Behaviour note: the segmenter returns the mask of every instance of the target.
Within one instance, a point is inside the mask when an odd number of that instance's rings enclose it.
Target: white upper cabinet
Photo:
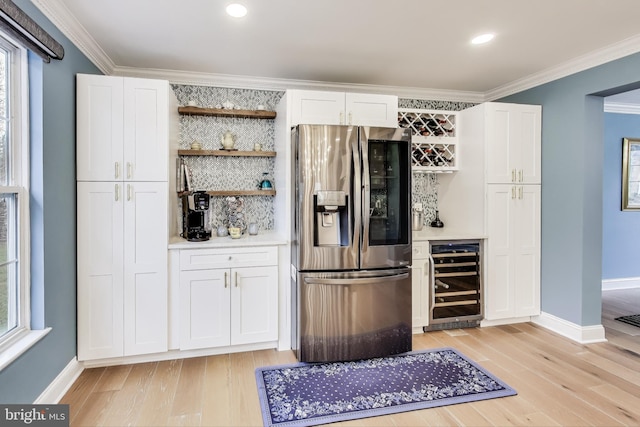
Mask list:
[[[487,117],[486,140],[489,148],[486,161],[487,167],[487,183],[541,184],[541,106],[504,103],[486,103],[486,110]]]
[[[77,181],[168,181],[168,139],[169,95],[170,87],[166,81],[145,79],[77,74]]]
[[[398,100],[396,96],[386,95],[352,93],[298,90],[292,90],[290,107],[291,115],[291,125],[306,124],[341,125],[355,125],[389,127],[397,127]]]

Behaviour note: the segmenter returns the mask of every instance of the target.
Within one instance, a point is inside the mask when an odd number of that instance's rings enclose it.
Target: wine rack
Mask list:
[[[439,172],[448,172],[458,170],[459,157],[457,142],[457,112],[447,111],[412,109],[398,109],[398,127],[410,129],[412,136],[412,171],[434,173]]]

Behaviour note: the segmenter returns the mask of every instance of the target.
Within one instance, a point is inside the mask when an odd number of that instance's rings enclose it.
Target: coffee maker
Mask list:
[[[210,196],[205,191],[196,191],[191,194],[182,196],[183,228],[182,236],[189,241],[208,241],[211,236],[209,221]]]

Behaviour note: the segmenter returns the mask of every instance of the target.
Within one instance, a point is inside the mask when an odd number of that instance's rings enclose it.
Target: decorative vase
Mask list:
[[[439,216],[439,212],[437,209],[435,212],[435,217],[434,221],[432,221],[430,225],[431,227],[440,228],[444,227],[444,223],[440,220]]]

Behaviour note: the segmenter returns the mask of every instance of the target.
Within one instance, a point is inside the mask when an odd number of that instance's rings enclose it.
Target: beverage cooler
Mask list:
[[[480,321],[483,317],[482,251],[482,245],[480,241],[463,241],[433,242],[430,245],[430,313],[429,326],[425,327],[425,331],[432,330],[448,329],[478,326]]]

